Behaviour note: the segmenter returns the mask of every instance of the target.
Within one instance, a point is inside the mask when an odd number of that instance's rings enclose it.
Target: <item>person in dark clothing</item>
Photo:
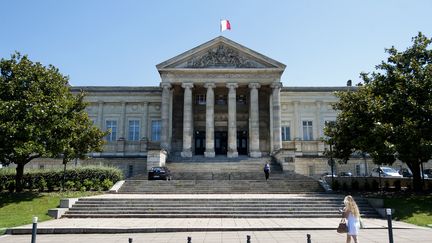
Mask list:
[[[269,178],[270,172],[270,166],[268,162],[267,162],[264,167],[264,171],[266,180],[270,179]]]

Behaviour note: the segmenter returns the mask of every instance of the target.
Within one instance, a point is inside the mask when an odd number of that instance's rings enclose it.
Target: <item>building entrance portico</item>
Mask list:
[[[280,107],[279,94],[281,85],[280,77],[285,68],[285,65],[240,45],[224,37],[218,37],[156,66],[162,78],[161,87],[163,87],[162,98],[162,123],[161,144],[163,148],[173,155],[177,154],[183,157],[190,157],[202,154],[206,157],[213,157],[217,155],[225,155],[229,157],[236,157],[240,154],[246,154],[252,157],[260,157],[281,148],[280,115]]]

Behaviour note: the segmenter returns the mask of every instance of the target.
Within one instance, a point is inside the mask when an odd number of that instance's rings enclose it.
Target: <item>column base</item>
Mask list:
[[[215,157],[215,152],[213,151],[205,151],[204,154],[205,158],[206,157],[212,158]]]
[[[182,151],[181,153],[181,157],[185,157],[189,158],[192,157],[192,151]]]
[[[262,157],[262,153],[259,151],[251,151],[250,153],[249,151],[249,156],[253,158],[258,158]]]
[[[238,152],[236,151],[228,151],[227,153],[227,157],[230,158],[237,158],[238,156]]]

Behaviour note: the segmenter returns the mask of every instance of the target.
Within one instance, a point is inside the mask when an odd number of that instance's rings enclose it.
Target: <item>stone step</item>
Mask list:
[[[209,198],[85,198],[79,199],[65,215],[64,217],[75,218],[84,218],[88,217],[99,218],[129,217],[144,218],[166,218],[170,217],[175,218],[198,218],[202,217],[211,218],[244,218],[283,217],[341,217],[338,209],[342,207],[343,197],[320,194],[314,194],[317,196],[304,196],[285,198],[219,198],[215,199]],[[364,217],[377,217],[375,210],[370,207],[366,200],[358,197],[357,201],[361,212]]]
[[[116,214],[67,214],[63,216],[66,218],[340,218],[340,214],[336,214],[330,213],[326,214],[322,213],[318,214],[316,212],[312,212],[309,214],[302,213],[282,214],[273,214],[270,216],[266,214],[259,215],[255,214],[234,214],[230,213],[226,214],[173,214],[126,214],[122,215]],[[365,215],[361,215],[361,217],[366,218],[376,218],[376,215],[371,216]]]

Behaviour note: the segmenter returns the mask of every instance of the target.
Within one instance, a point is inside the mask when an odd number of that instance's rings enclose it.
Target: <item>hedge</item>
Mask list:
[[[123,174],[121,170],[115,167],[93,166],[86,167],[76,167],[67,169],[65,175],[65,183],[64,188],[67,190],[107,190],[116,182],[123,178]],[[60,169],[39,169],[25,170],[23,178],[24,189],[30,190],[49,191],[60,190],[62,186],[64,171]],[[0,191],[5,190],[14,191],[15,185],[15,176],[16,172],[14,168],[2,168],[0,171]]]

